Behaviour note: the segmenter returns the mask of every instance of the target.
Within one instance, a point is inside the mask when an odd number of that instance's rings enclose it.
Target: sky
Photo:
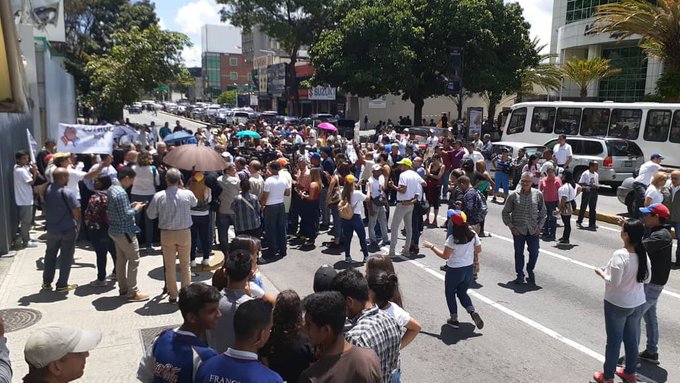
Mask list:
[[[217,4],[215,0],[155,0],[156,10],[162,28],[187,34],[193,42],[193,46],[184,50],[183,57],[187,67],[201,66],[201,27],[205,24],[221,24],[219,12],[222,6]],[[552,17],[552,0],[509,0],[505,2],[518,1],[524,9],[525,17],[532,26],[531,37],[539,37],[542,43],[549,46]]]

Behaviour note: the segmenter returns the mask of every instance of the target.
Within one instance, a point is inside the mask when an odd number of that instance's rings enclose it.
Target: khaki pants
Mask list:
[[[182,287],[188,286],[191,282],[190,261],[191,233],[190,229],[176,231],[166,230],[161,230],[161,238],[160,242],[162,250],[165,273],[165,278],[167,290],[170,298],[177,298],[178,294],[176,268],[176,259],[179,258],[180,268],[180,278]]]
[[[130,297],[134,296],[138,291],[137,282],[137,278],[139,263],[139,245],[135,234],[129,234],[125,235],[112,235],[110,236],[114,243],[116,250],[116,264],[115,269],[120,292]]]
[[[474,275],[476,275],[480,272],[479,256],[478,254],[474,254],[474,258],[473,265],[474,265],[473,270]],[[476,233],[479,235],[481,231],[481,225],[479,224],[473,224],[475,225],[470,225],[471,229]]]

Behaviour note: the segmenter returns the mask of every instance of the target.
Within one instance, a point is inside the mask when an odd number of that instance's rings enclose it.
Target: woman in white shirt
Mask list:
[[[478,236],[470,227],[465,213],[459,210],[453,210],[450,218],[453,224],[452,234],[447,238],[444,250],[437,249],[432,243],[425,242],[423,247],[431,249],[438,257],[447,260],[447,266],[445,278],[445,294],[450,316],[446,324],[456,329],[460,326],[457,313],[456,296],[461,304],[471,316],[477,328],[481,330],[485,324],[475,310],[467,291],[473,280],[473,264],[475,256],[481,253],[481,242]]]
[[[562,237],[557,242],[563,244],[570,244],[571,222],[571,217],[576,206],[575,198],[580,194],[581,186],[575,183],[572,170],[565,169],[561,175],[563,185],[558,190],[558,196],[559,200],[558,205],[558,209],[563,223],[564,229]]]
[[[658,172],[654,174],[654,175],[650,184],[647,188],[645,193],[645,197],[644,206],[646,207],[658,203],[662,203],[664,198],[662,191],[666,183],[667,179],[667,174],[663,172]]]
[[[597,372],[592,376],[598,383],[606,383],[613,382],[615,373],[625,381],[636,381],[635,377],[638,355],[638,346],[640,335],[640,323],[642,315],[642,307],[646,301],[644,284],[649,282],[651,278],[651,265],[642,241],[644,234],[644,224],[636,218],[623,223],[620,235],[625,247],[615,251],[607,266],[602,268],[595,268],[594,272],[605,281],[604,310],[607,339],[603,372]],[[625,349],[625,368],[616,368],[622,341]]]
[[[533,154],[529,158],[528,162],[522,169],[522,173],[529,172],[533,174],[532,186],[537,189],[541,178],[540,168],[538,164],[539,158],[537,155]]]
[[[345,184],[342,190],[341,201],[340,205],[346,204],[350,204],[354,213],[351,219],[345,219],[341,217],[343,238],[343,242],[345,253],[345,262],[351,265],[352,261],[350,253],[351,240],[353,236],[353,232],[356,232],[359,239],[362,252],[364,256],[363,263],[368,259],[368,254],[365,228],[362,220],[363,202],[369,199],[369,196],[362,193],[361,191],[355,190],[355,178],[352,174],[345,176]]]
[[[132,202],[144,202],[148,205],[160,185],[160,177],[157,169],[153,164],[153,157],[149,151],[144,151],[139,154],[137,164],[132,166],[136,174],[131,191],[131,196]],[[141,221],[144,216],[144,235],[145,245],[148,249],[152,246],[154,235],[154,220],[149,219],[145,213],[145,209],[137,212],[135,217],[137,226],[142,228]]]

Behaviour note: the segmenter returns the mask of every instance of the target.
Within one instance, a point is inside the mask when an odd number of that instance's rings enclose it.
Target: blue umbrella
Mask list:
[[[246,130],[244,131],[240,131],[236,133],[236,137],[241,138],[247,137],[254,138],[261,138],[260,134],[254,131],[250,130]]]
[[[188,138],[192,138],[194,136],[184,131],[180,131],[168,135],[162,140],[166,143],[171,143],[174,141],[184,140]]]

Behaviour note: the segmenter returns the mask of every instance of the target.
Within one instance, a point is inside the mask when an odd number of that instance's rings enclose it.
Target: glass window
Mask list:
[[[609,156],[643,156],[642,151],[638,145],[635,142],[622,140],[623,141],[613,140],[607,140],[606,144],[608,151]]]
[[[614,2],[619,0],[567,0],[567,9],[566,24],[578,21],[592,17],[596,10],[597,6]]]
[[[579,128],[579,122],[581,118],[581,108],[559,108],[557,112],[556,122],[554,130],[554,134],[563,134],[574,135],[578,134]]]
[[[630,139],[634,140],[638,138],[641,123],[642,111],[637,109],[614,109],[611,115],[609,130],[607,135],[610,137]]]
[[[598,97],[600,101],[631,102],[643,101],[645,94],[645,90],[647,71],[647,57],[641,48],[634,46],[627,47],[605,48],[602,52],[602,57],[611,61],[611,67],[621,69],[621,73],[600,80],[599,84]]]
[[[508,125],[507,129],[506,134],[514,134],[519,133],[524,131],[527,113],[527,108],[520,108],[511,112],[511,114]]]
[[[668,139],[671,116],[671,111],[667,110],[650,110],[647,115],[646,125],[644,133],[644,139],[647,141],[664,142]]]
[[[230,72],[230,79],[233,80],[238,80],[238,73],[236,72]]]
[[[535,107],[533,111],[531,126],[530,130],[533,132],[548,133],[552,133],[555,120],[555,108],[543,107]]]
[[[572,139],[567,139],[567,143],[572,146],[572,151],[573,155],[583,155],[583,140],[579,139],[578,140]]]
[[[230,57],[230,66],[238,66],[238,58],[236,58],[232,57],[231,59]]]
[[[594,141],[584,140],[583,143],[583,155],[598,155],[602,153],[603,151],[603,147],[600,141]]]
[[[580,134],[584,136],[606,136],[608,128],[610,110],[602,108],[584,108],[581,123]]]
[[[678,111],[675,111],[673,120],[670,133],[670,141],[674,143],[680,143],[680,110],[676,110]]]

